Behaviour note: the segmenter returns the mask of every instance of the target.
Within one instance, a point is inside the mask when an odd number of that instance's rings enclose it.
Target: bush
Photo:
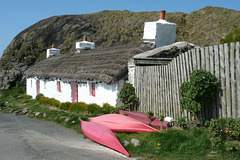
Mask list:
[[[88,105],[86,103],[82,102],[75,102],[77,103],[72,103],[69,108],[69,112],[70,111],[78,113],[88,113]]]
[[[93,103],[89,105],[88,108],[88,113],[94,114],[92,113],[98,113],[102,111],[102,108],[98,105],[95,103]]]
[[[240,40],[240,29],[236,29],[234,30],[227,35],[226,36],[224,39],[220,39],[220,43],[224,44],[222,43],[224,43],[239,42]]]
[[[40,97],[44,97],[44,95],[40,93],[38,94],[37,95],[35,99],[38,101],[39,101]]]
[[[121,102],[125,105],[131,105],[135,107],[136,109],[136,105],[138,104],[138,98],[137,98],[135,93],[135,89],[132,84],[128,83],[124,83],[124,84],[120,92],[119,97]]]
[[[195,116],[199,114],[201,109],[201,103],[203,103],[213,99],[215,95],[216,91],[216,87],[218,83],[218,81],[216,77],[209,72],[208,72],[204,70],[196,70],[194,71],[193,71],[190,77],[190,81],[188,82],[184,82],[180,87],[180,102],[181,108],[186,110],[191,113],[190,114]]]
[[[60,101],[57,100],[53,98],[43,97],[43,96],[39,98],[39,104],[47,104],[51,106],[59,107],[60,105]]]
[[[70,102],[63,102],[65,103],[61,103],[59,108],[63,110],[69,110],[69,108],[72,103]]]
[[[19,98],[24,99],[32,99],[32,96],[31,95],[23,94],[22,95],[21,94]]]
[[[208,135],[210,140],[213,147],[218,145],[222,143],[224,142],[222,141],[240,141],[240,118],[237,120],[232,118],[222,119],[224,118],[216,120],[211,120],[208,129],[209,133]]]
[[[103,106],[102,110],[104,114],[108,114],[112,112],[114,109],[115,111],[115,107],[114,107],[107,103],[104,103]]]
[[[177,119],[176,125],[181,127],[185,129],[189,128],[189,123],[186,121],[186,117],[181,117]]]

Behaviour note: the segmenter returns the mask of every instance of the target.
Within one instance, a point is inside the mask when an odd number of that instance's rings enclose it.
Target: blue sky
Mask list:
[[[0,57],[4,50],[18,33],[32,25],[37,22],[43,19],[51,17],[56,15],[77,14],[85,14],[97,12],[104,10],[128,10],[136,12],[143,11],[154,11],[165,10],[168,12],[182,12],[189,13],[198,10],[207,6],[220,7],[232,9],[240,11],[240,0],[164,0],[117,0],[119,1],[111,0],[37,0],[1,0],[0,3]]]

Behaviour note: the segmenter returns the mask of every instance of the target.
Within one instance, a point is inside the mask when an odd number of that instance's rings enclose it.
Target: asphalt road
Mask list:
[[[12,116],[14,115],[0,113],[0,160],[100,160],[98,159],[106,160],[131,159],[117,152],[106,147],[100,145],[88,139],[84,139],[83,136],[78,134],[71,130],[62,127],[52,123],[31,119],[27,117],[23,116]]]

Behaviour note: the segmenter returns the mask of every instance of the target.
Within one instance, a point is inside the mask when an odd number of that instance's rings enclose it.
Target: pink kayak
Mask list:
[[[119,110],[119,114],[128,114],[126,115],[132,118],[142,122],[148,125],[151,125],[155,127],[160,129],[161,127],[161,122],[160,120],[155,118],[155,119],[152,120],[154,121],[150,121],[150,120],[146,115],[146,113],[144,113],[133,111],[129,111]],[[163,125],[162,129],[167,129],[167,125],[168,123],[164,121],[163,120]]]
[[[110,129],[115,132],[162,132],[145,124],[141,122],[130,117],[119,114],[107,114],[102,116],[91,118],[87,118],[90,120],[88,121],[100,123],[104,125]]]
[[[81,120],[81,125],[83,133],[90,139],[98,143],[108,147],[122,153],[127,156],[130,157],[130,154],[127,152],[118,139],[115,135],[110,129],[103,125],[99,123],[93,122],[86,122]]]

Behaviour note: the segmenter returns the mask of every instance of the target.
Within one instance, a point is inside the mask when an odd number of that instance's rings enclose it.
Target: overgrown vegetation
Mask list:
[[[191,73],[190,80],[189,82],[184,82],[180,87],[180,102],[181,108],[186,110],[192,114],[190,115],[197,116],[200,112],[201,108],[201,104],[203,104],[203,103],[211,100],[215,97],[216,89],[218,82],[217,78],[209,72],[208,72],[204,70],[196,70]]]
[[[226,36],[225,38],[221,39],[220,40],[221,43],[223,44],[224,43],[239,42],[240,42],[240,29],[236,29],[234,30],[227,35]]]
[[[211,120],[209,126],[209,138],[211,142],[212,147],[218,147],[216,146],[223,148],[227,151],[239,151],[240,153],[240,118],[237,120],[232,118],[229,118],[225,119]]]
[[[226,119],[212,120],[208,123],[209,128],[202,128],[196,127],[190,128],[189,122],[188,122],[183,118],[177,120],[178,124],[174,124],[184,130],[180,130],[176,127],[170,128],[159,133],[115,133],[122,143],[126,140],[130,142],[132,138],[138,139],[140,141],[140,145],[136,147],[131,143],[124,148],[134,157],[142,157],[142,159],[216,159],[240,159],[240,148],[239,144],[240,138],[240,119],[234,119],[230,118]],[[94,113],[99,111],[95,108],[100,108],[95,104],[90,105],[82,103],[72,108],[76,108],[84,106],[89,106],[82,112],[75,113],[69,110],[70,106],[74,104],[69,102],[61,103],[58,107],[49,105],[54,103],[41,104],[35,99],[31,99],[31,97],[22,92],[22,88],[16,87],[10,90],[2,90],[3,95],[0,100],[0,108],[1,112],[11,113],[18,110],[23,110],[24,108],[28,108],[28,117],[34,118],[53,122],[68,128],[74,129],[77,133],[82,133],[80,123],[80,119],[87,121],[89,117],[95,117],[104,113]],[[104,104],[101,112],[108,113],[113,109],[109,104]],[[40,96],[39,100],[44,96]],[[53,100],[49,99],[47,100],[51,101]]]

